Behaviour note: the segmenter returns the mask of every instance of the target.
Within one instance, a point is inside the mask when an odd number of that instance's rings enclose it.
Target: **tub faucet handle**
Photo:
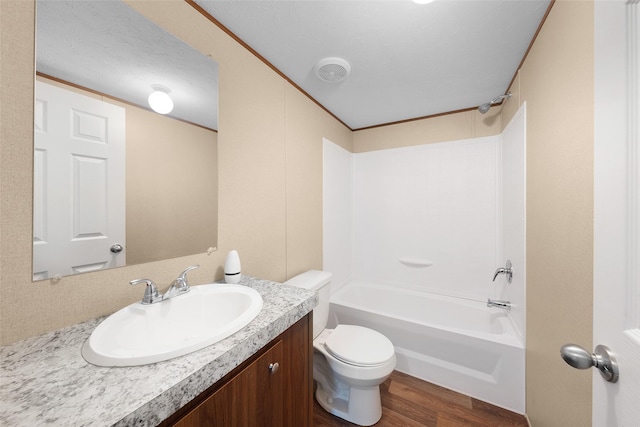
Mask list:
[[[511,283],[513,274],[511,261],[507,259],[506,266],[503,268],[497,268],[493,277],[493,281],[495,281],[498,275],[501,274],[506,274],[508,283]]]

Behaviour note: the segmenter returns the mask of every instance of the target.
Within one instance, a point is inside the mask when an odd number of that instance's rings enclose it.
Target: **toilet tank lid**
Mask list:
[[[330,272],[314,270],[310,270],[293,277],[285,282],[285,284],[289,285],[314,291],[317,290],[328,283],[333,275]]]

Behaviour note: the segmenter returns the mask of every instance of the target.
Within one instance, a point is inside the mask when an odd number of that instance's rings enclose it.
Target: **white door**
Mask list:
[[[640,425],[640,185],[640,143],[639,138],[640,88],[640,5],[638,0],[595,1],[595,81],[594,248],[594,316],[593,343],[608,346],[619,364],[619,380],[615,383],[606,382],[594,369],[593,386],[593,427],[635,427]]]
[[[34,232],[33,265],[34,280],[78,273],[125,265],[125,251],[117,252],[116,244],[125,247],[125,113],[123,108],[89,97],[38,81],[36,85],[34,144]]]

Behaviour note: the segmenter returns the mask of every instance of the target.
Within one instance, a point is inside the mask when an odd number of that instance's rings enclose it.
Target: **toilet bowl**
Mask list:
[[[314,378],[317,382],[316,399],[323,408],[333,414],[358,425],[367,426],[375,424],[382,415],[379,386],[392,372],[396,364],[396,359],[392,343],[383,335],[368,328],[352,325],[338,325],[334,330],[326,329],[314,340]]]
[[[395,367],[396,359],[393,345],[390,340],[380,333],[369,328],[355,325],[339,325],[334,329],[325,329],[328,317],[331,273],[312,270],[295,277],[284,283],[318,292],[319,302],[313,313],[314,341],[313,376],[316,383],[315,399],[326,411],[355,424],[366,426],[374,425],[381,418],[382,412],[379,385],[387,379]]]

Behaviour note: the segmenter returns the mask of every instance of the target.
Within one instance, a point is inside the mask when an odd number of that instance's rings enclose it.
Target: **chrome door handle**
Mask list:
[[[113,254],[117,254],[123,251],[123,246],[119,244],[115,244],[110,247],[110,252],[115,253]]]
[[[599,368],[601,374],[606,381],[614,383],[618,381],[619,375],[618,364],[610,349],[603,345],[596,345],[594,353],[590,353],[585,349],[580,346],[573,344],[567,344],[561,347],[560,353],[564,361],[573,367],[579,369],[587,369],[593,367]]]
[[[269,364],[268,368],[271,374],[276,374],[279,369],[279,364],[278,362],[274,362],[274,363]]]

